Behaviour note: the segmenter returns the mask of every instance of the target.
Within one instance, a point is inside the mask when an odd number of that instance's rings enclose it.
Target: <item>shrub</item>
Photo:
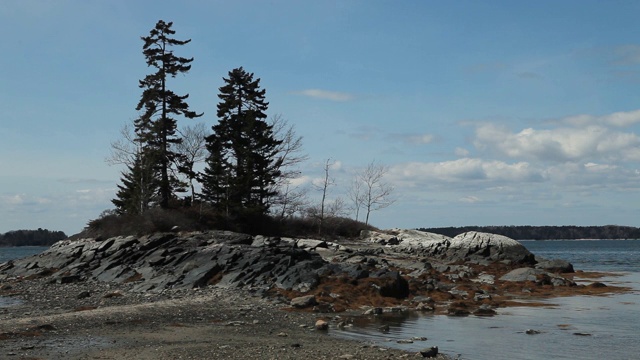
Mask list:
[[[279,219],[264,214],[255,214],[248,212],[232,218],[217,212],[205,204],[195,204],[194,206],[171,209],[154,208],[140,215],[120,215],[105,211],[98,219],[91,220],[83,231],[71,238],[91,237],[96,238],[108,238],[118,236],[135,235],[139,236],[159,232],[167,232],[175,230],[186,231],[225,230],[256,235],[298,237],[333,237],[354,238],[359,236],[361,230],[373,230],[375,227],[344,217],[328,217],[324,221],[322,234],[318,234],[318,220],[307,217],[298,217]]]

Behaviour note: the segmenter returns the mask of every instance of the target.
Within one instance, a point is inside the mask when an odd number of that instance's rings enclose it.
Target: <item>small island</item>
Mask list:
[[[592,280],[600,275],[577,272],[570,263],[559,259],[540,259],[515,240],[496,234],[468,232],[452,238],[416,230],[363,230],[358,237],[329,236],[317,237],[297,237],[253,235],[223,230],[157,232],[144,235],[82,237],[60,241],[41,254],[0,264],[0,295],[22,301],[15,311],[5,312],[0,321],[0,340],[10,348],[29,344],[33,356],[50,356],[58,353],[41,345],[41,339],[57,339],[63,334],[90,334],[101,339],[89,350],[73,343],[62,349],[69,357],[91,354],[113,358],[155,353],[170,358],[173,352],[207,354],[213,357],[244,358],[255,351],[267,357],[296,358],[322,356],[368,359],[401,358],[407,354],[399,350],[375,347],[353,347],[347,340],[324,336],[350,324],[350,318],[391,313],[416,312],[447,316],[496,316],[496,309],[511,306],[546,306],[541,300],[559,296],[612,294],[629,290]],[[435,347],[425,341],[425,354]],[[244,343],[242,350],[229,344]],[[192,350],[183,350],[186,341]]]
[[[68,237],[63,231],[52,231],[45,229],[39,228],[36,230],[18,230],[10,231],[0,235],[0,247],[32,246],[49,246]]]

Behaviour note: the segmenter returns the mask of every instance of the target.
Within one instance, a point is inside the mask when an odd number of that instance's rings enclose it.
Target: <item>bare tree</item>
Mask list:
[[[136,136],[132,123],[126,123],[120,130],[121,138],[111,143],[110,155],[105,160],[106,163],[110,165],[118,165],[133,166],[136,158],[141,150],[141,145]]]
[[[355,180],[360,183],[362,199],[361,205],[366,209],[366,216],[365,223],[367,226],[371,212],[385,208],[396,202],[392,195],[394,188],[393,186],[385,182],[383,178],[388,171],[388,167],[373,161],[359,174],[358,174]]]
[[[274,185],[274,189],[279,194],[272,199],[274,207],[273,212],[282,218],[293,215],[309,204],[306,198],[307,191],[297,186],[293,185],[293,179],[299,177],[301,173],[298,166],[305,161],[308,160],[308,156],[302,152],[302,137],[297,135],[295,131],[295,126],[290,124],[280,114],[276,114],[270,120],[270,124],[272,128],[275,138],[281,142],[277,147],[277,157],[281,163],[280,169],[281,174]]]
[[[309,201],[307,197],[307,189],[302,189],[298,186],[293,186],[290,182],[286,182],[279,190],[279,194],[275,203],[279,208],[273,213],[281,219],[290,217],[297,213],[301,212],[305,208],[309,206]]]
[[[180,143],[175,144],[175,151],[179,154],[180,164],[177,166],[180,172],[187,177],[191,191],[191,202],[195,202],[195,190],[194,181],[197,177],[197,173],[194,168],[195,164],[204,162],[207,156],[206,147],[206,142],[205,138],[210,135],[204,123],[197,123],[192,126],[184,126],[178,131],[182,140]]]
[[[348,196],[352,203],[352,208],[355,212],[355,220],[358,221],[359,219],[359,214],[360,210],[363,206],[364,202],[363,184],[360,180],[360,176],[356,176],[352,181],[348,190]]]
[[[314,184],[315,189],[322,193],[320,204],[313,211],[318,219],[319,221],[319,233],[321,233],[324,221],[326,217],[325,213],[328,191],[331,186],[335,185],[335,179],[330,176],[330,168],[336,163],[331,161],[331,159],[327,159],[324,165],[324,177],[321,183],[317,184]]]

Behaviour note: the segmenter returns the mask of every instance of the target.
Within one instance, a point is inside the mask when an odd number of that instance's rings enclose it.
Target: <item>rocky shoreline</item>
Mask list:
[[[333,240],[271,238],[218,231],[191,233],[167,233],[138,237],[68,240],[61,241],[42,254],[0,265],[0,295],[20,300],[21,304],[0,309],[0,341],[3,346],[0,355],[20,359],[114,359],[127,357],[137,359],[237,359],[250,357],[288,359],[386,359],[428,355],[351,342],[332,335],[348,324],[345,320],[350,315],[372,316],[387,311],[423,311],[452,316],[493,316],[496,308],[520,303],[520,299],[531,299],[580,294],[601,294],[626,290],[595,282],[584,284],[574,281],[575,274],[572,265],[564,261],[538,259],[516,241],[492,234],[469,233],[453,238],[411,230],[396,230],[385,232],[367,232],[357,240]],[[430,344],[426,333],[425,351],[438,344]]]

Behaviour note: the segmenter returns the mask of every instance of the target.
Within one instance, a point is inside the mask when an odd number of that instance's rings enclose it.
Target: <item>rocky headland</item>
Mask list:
[[[21,300],[20,304],[0,310],[0,341],[5,343],[8,354],[25,358],[94,358],[91,354],[105,358],[179,358],[247,358],[247,351],[263,354],[257,358],[396,358],[433,354],[427,341],[424,352],[415,354],[368,346],[355,347],[347,341],[329,335],[349,324],[349,315],[372,316],[386,312],[418,311],[453,316],[493,316],[497,308],[518,304],[536,305],[535,299],[581,294],[599,294],[626,290],[587,280],[590,274],[575,272],[571,263],[557,259],[539,259],[518,242],[504,236],[474,232],[465,233],[452,238],[414,230],[392,230],[382,232],[364,231],[359,239],[322,240],[256,236],[223,231],[158,233],[153,235],[59,241],[41,254],[0,264],[0,296]],[[61,347],[65,352],[54,352],[41,341],[60,338],[74,333],[76,341]],[[164,351],[149,352],[152,344],[164,344]],[[78,334],[84,334],[92,345],[84,348]],[[153,336],[165,332],[168,337],[160,340]],[[206,332],[207,340],[195,341]],[[196,342],[186,347],[187,340]]]

